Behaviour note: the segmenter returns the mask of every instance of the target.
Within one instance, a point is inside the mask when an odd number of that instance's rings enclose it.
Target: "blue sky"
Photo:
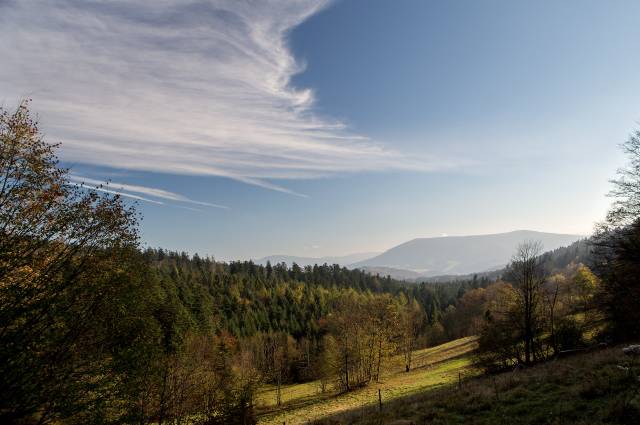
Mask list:
[[[633,1],[379,1],[371,0],[315,1],[186,1],[130,2],[0,0],[0,103],[9,109],[28,96],[49,141],[62,141],[61,159],[73,169],[73,180],[91,182],[111,179],[111,188],[139,201],[144,244],[207,254],[224,259],[257,257],[279,253],[316,256],[383,250],[414,237],[487,233],[523,229],[587,234],[606,211],[608,182],[624,159],[617,148],[640,119],[640,39],[640,3]]]

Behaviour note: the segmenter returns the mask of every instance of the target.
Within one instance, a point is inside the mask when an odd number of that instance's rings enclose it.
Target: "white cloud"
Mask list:
[[[137,195],[120,191],[121,190],[114,190],[108,189],[108,186],[100,187],[83,186],[83,187],[92,189],[97,191],[112,194],[116,194],[128,198],[133,199],[160,205],[164,205],[164,203],[162,202],[147,198]],[[82,183],[76,183],[77,186],[82,186]]]
[[[351,172],[390,170],[429,170],[452,165],[430,159],[407,156],[351,132],[341,123],[313,114],[313,91],[291,87],[290,78],[303,69],[288,47],[288,32],[325,6],[325,0],[203,1],[168,0],[115,2],[83,0],[36,1],[24,0],[0,3],[0,91],[3,103],[12,103],[28,95],[50,140],[62,140],[64,160],[119,168],[166,173],[223,176],[269,189],[297,194],[271,181],[275,179],[309,179]]]
[[[91,178],[74,175],[70,175],[69,180],[74,183],[87,185],[97,190],[109,193],[116,193],[126,197],[145,201],[158,204],[164,204],[162,202],[138,195],[141,194],[149,197],[204,206],[208,207],[217,208],[228,209],[227,206],[194,200],[179,194],[161,189],[143,186],[120,183],[112,182],[106,182]]]

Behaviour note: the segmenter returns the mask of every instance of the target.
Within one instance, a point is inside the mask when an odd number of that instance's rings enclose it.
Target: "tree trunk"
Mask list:
[[[345,378],[346,390],[348,391],[350,390],[349,383],[349,376],[348,359],[348,355],[346,349],[344,358],[345,362],[344,367],[345,365]]]
[[[409,372],[411,367],[412,355],[412,344],[408,342],[408,345],[406,349],[405,358],[405,366],[406,372]]]
[[[166,388],[167,386],[168,372],[166,368],[163,372],[163,380],[162,389],[160,397],[160,409],[159,414],[158,425],[162,425],[163,423],[165,413],[166,405]]]
[[[281,373],[279,370],[277,377],[277,390],[276,394],[277,400],[277,405],[278,407],[281,406]]]
[[[379,341],[378,356],[377,366],[376,375],[376,382],[379,382],[381,365],[382,349],[382,339],[381,337]]]

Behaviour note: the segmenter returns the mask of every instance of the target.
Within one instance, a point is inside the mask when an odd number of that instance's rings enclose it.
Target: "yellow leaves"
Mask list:
[[[30,266],[26,265],[21,267],[13,269],[0,280],[0,288],[5,289],[14,286],[23,286],[28,285],[29,281],[28,278],[37,274]]]
[[[580,264],[573,278],[573,284],[577,286],[581,289],[587,291],[594,291],[599,285],[599,280],[587,266]]]

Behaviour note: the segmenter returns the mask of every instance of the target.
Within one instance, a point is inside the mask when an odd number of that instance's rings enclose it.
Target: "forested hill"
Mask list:
[[[555,249],[544,253],[541,257],[541,263],[548,273],[554,272],[565,268],[573,263],[576,264],[580,263],[590,267],[592,267],[594,262],[593,253],[593,246],[589,239],[585,238],[575,242],[568,246]]]
[[[249,336],[258,332],[283,331],[297,338],[303,337],[314,338],[322,334],[322,318],[326,316],[342,296],[350,292],[365,294],[388,294],[394,297],[415,298],[424,309],[430,322],[434,321],[468,289],[487,286],[489,279],[474,279],[445,283],[408,283],[334,265],[318,265],[301,268],[295,264],[290,268],[283,264],[261,266],[249,261],[224,263],[197,256],[189,257],[188,254],[148,249],[143,254],[161,288],[166,305],[169,299],[186,325],[213,332],[226,331],[237,337]]]
[[[304,337],[316,338],[323,333],[322,320],[331,310],[341,296],[348,292],[368,294],[389,294],[395,297],[415,298],[421,304],[431,325],[469,289],[485,287],[503,274],[504,270],[479,275],[455,276],[434,282],[411,283],[371,274],[357,269],[352,270],[338,265],[288,266],[284,263],[261,265],[248,261],[227,263],[171,251],[148,249],[143,253],[165,297],[170,298],[187,326],[214,332],[226,331],[237,337],[249,336],[259,332],[283,331],[297,338]],[[549,272],[563,269],[572,263],[590,264],[590,249],[587,241],[583,240],[543,254],[542,263]]]

